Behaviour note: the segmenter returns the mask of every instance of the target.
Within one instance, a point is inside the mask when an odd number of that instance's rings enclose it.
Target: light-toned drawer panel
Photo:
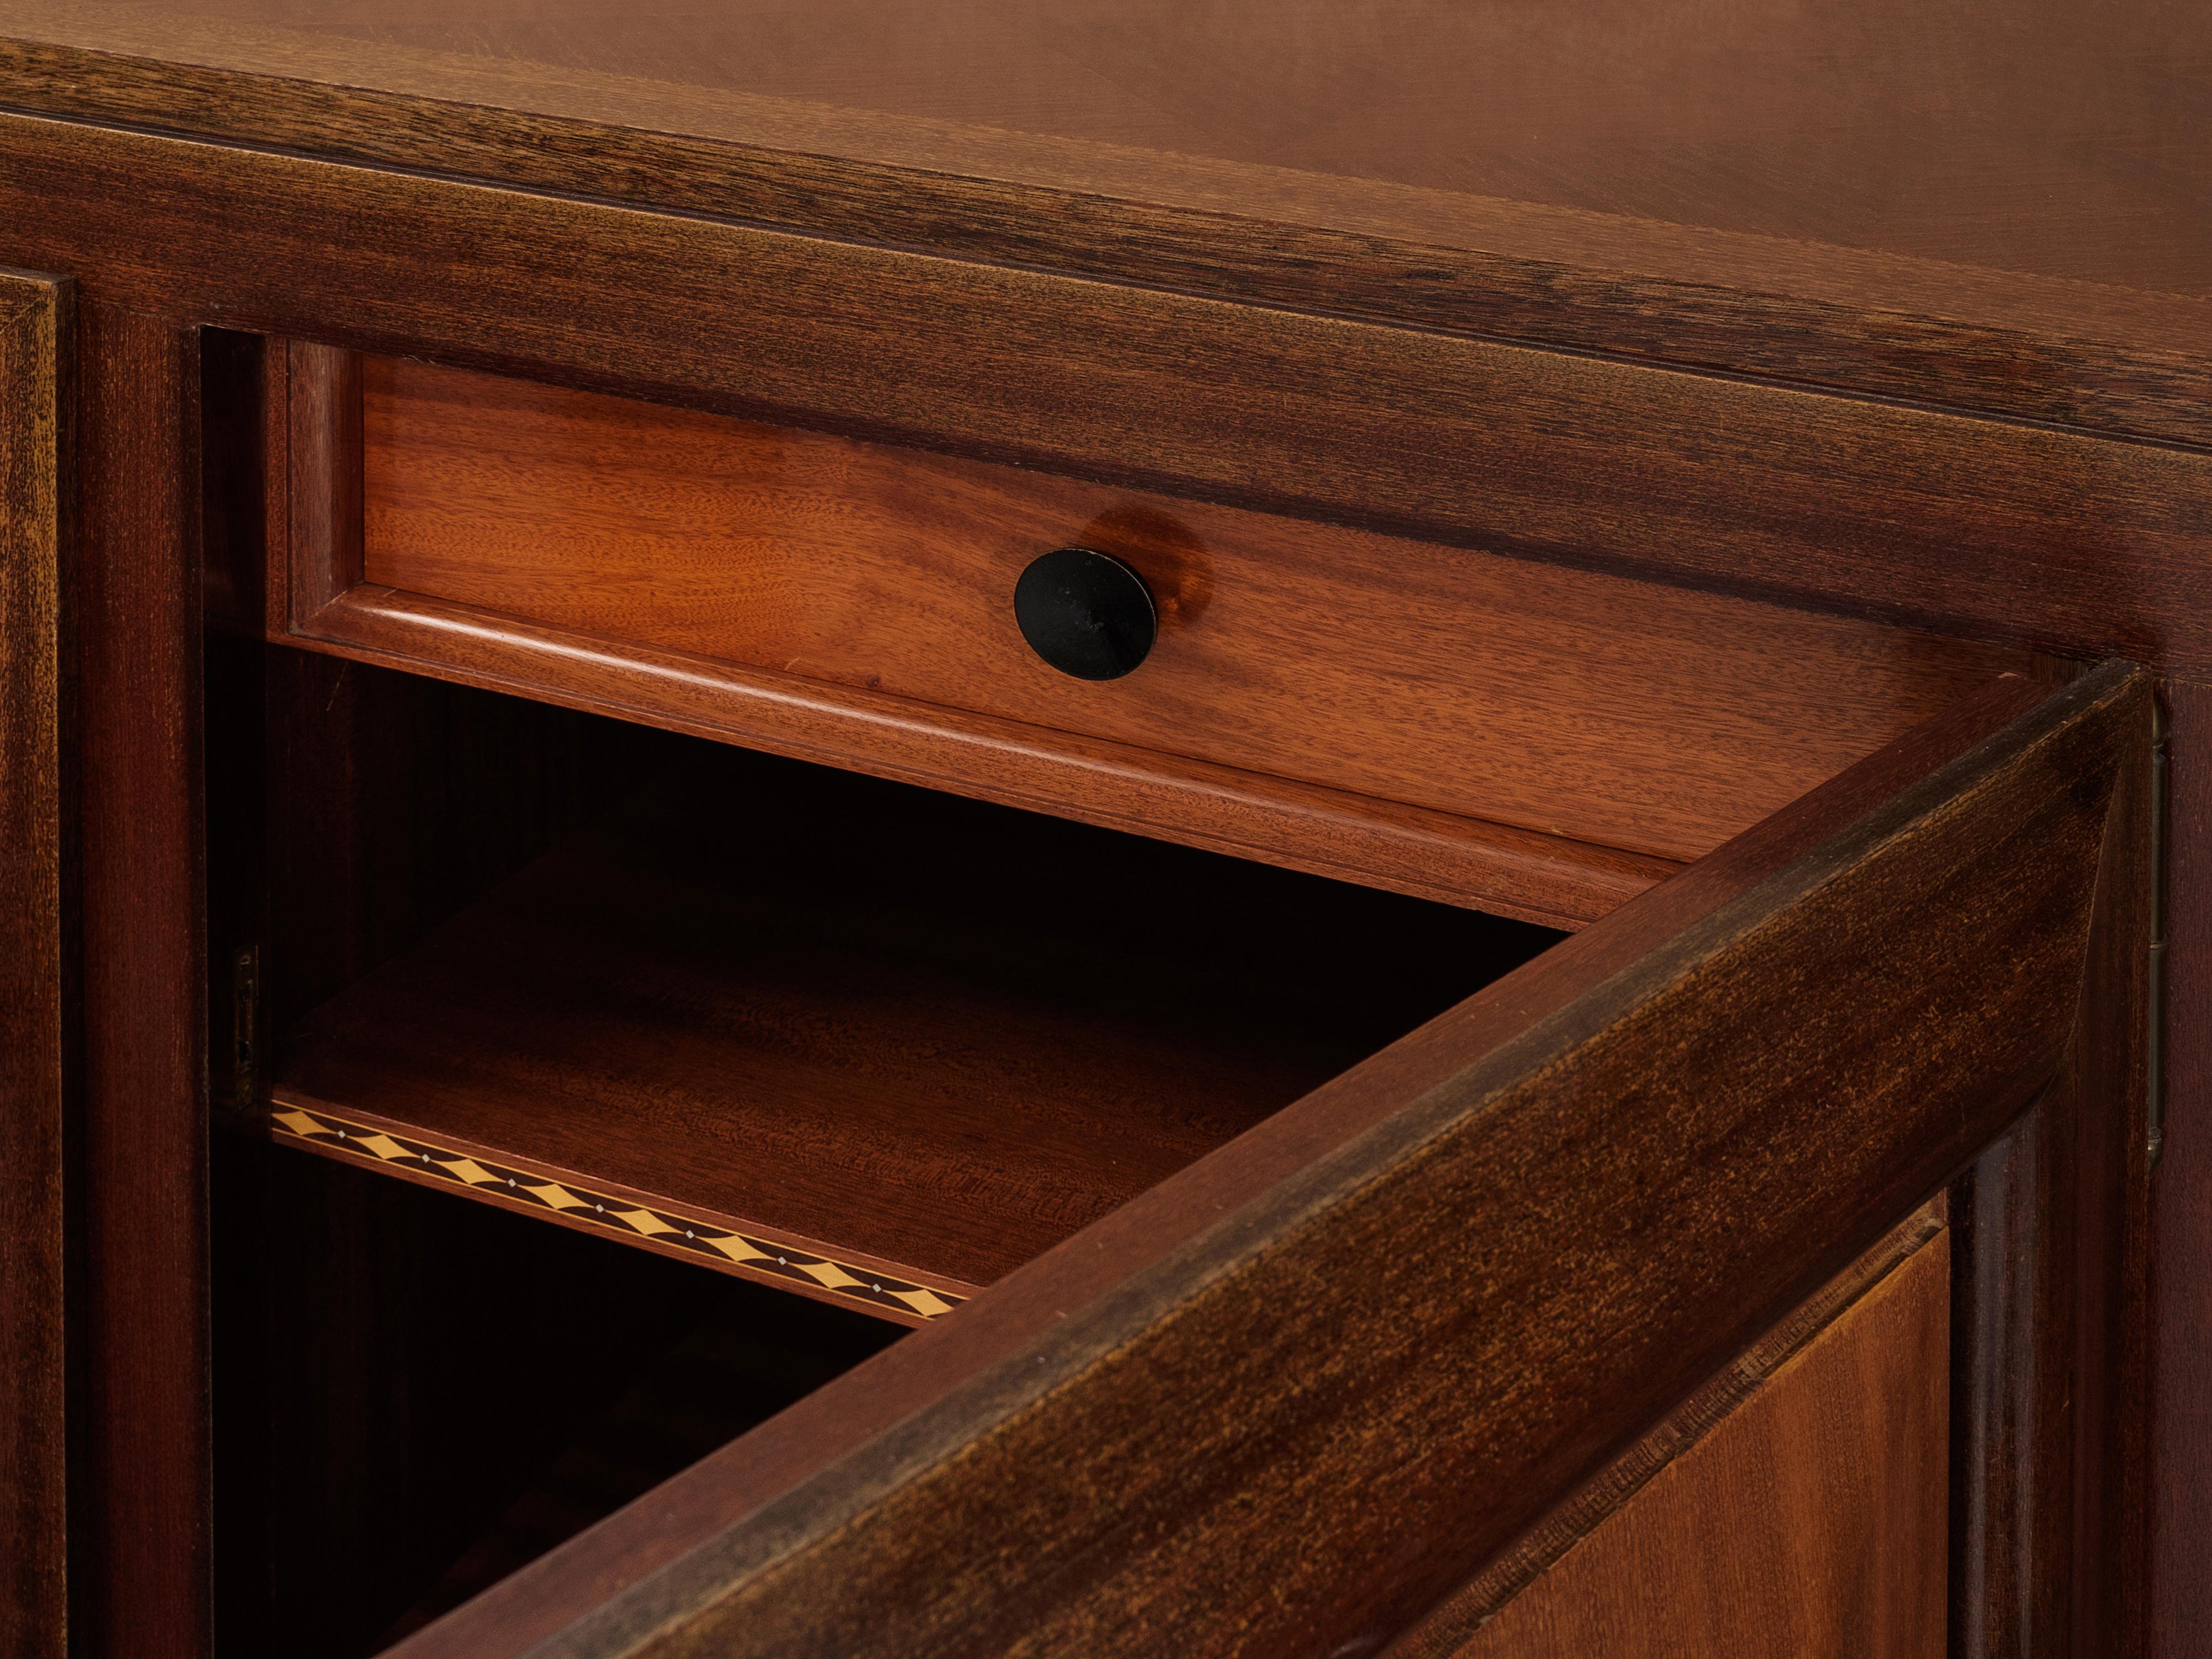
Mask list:
[[[1676,860],[1696,857],[1990,676],[2022,665],[2024,653],[1563,568],[1111,487],[1010,467],[382,358],[363,363],[363,580],[597,638],[686,653],[1450,814]],[[1120,556],[1145,575],[1162,613],[1159,641],[1137,672],[1112,682],[1080,682],[1046,666],[1021,639],[1010,605],[1016,577],[1032,557],[1072,544]]]

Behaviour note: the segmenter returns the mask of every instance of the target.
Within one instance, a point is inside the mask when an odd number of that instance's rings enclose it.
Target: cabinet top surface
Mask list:
[[[1528,3],[1447,0],[0,0],[0,109],[197,137],[1304,309],[1683,364],[2212,446],[2212,9],[2196,0],[2016,0],[1931,6],[1896,0]]]
[[[1536,5],[1406,0],[1355,5],[1304,0],[191,0],[159,7],[64,0],[0,0],[0,35],[33,42],[681,135],[1162,199],[1201,195],[1230,210],[1430,217],[1472,203],[1846,249],[2068,283],[2189,296],[2212,296],[2212,9],[2187,0],[2129,0],[2094,9],[2057,0],[1926,6],[1909,0],[1703,0],[1653,7],[1638,0]]]

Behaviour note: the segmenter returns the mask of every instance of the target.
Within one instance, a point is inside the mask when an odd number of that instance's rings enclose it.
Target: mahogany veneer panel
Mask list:
[[[380,357],[363,364],[364,580],[537,623],[1023,721],[1419,807],[1677,860],[1697,857],[2024,656],[2019,652],[1121,489],[995,465]],[[1073,680],[1038,661],[1013,626],[1010,594],[1030,559],[1070,543],[1116,554],[1143,572],[1163,611],[1161,641],[1135,674],[1104,684]]]
[[[275,1096],[279,1133],[406,1175],[901,1319],[930,1316],[1183,1167],[1543,947],[1545,930],[763,757],[708,749],[679,776],[635,799],[325,1006],[280,1059]],[[836,1261],[867,1282],[799,1270],[800,1252]],[[709,1229],[737,1231],[766,1249],[708,1249]],[[615,1218],[641,1202],[678,1230]],[[550,1179],[588,1204],[531,1194]]]
[[[1692,1448],[1664,1468],[1455,1651],[1455,1659],[1655,1659],[1685,1654],[1728,1654],[1747,1659],[1939,1658],[1946,1650],[1950,1234],[1940,1232],[1856,1303]]]

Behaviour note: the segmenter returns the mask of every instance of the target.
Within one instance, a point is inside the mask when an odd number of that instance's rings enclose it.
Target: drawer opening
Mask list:
[[[220,1620],[252,1650],[374,1651],[925,1322],[958,1320],[965,1300],[1547,948],[1562,935],[1522,921],[283,647],[216,635],[207,654],[211,1051],[217,1105],[216,1285]],[[634,1465],[578,1496],[576,1470],[642,1434]],[[703,1373],[714,1410],[663,1402]],[[684,1431],[657,1442],[637,1427],[669,1410]]]
[[[1041,815],[690,738],[565,716],[544,728],[599,750],[574,830],[270,1033],[266,1126],[277,1142],[912,1324],[933,1318],[1528,959],[1559,936],[1533,926]],[[439,686],[428,694],[457,754],[469,724],[514,733],[516,701]],[[451,777],[394,781],[424,798],[416,832],[434,848],[464,793]]]

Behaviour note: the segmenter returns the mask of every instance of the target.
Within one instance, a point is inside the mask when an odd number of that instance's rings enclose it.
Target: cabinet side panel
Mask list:
[[[69,400],[65,365],[70,291],[60,283],[0,275],[0,1650],[27,1659],[58,1659],[66,1650],[64,1394],[63,1315],[66,880],[64,823],[61,556]]]

